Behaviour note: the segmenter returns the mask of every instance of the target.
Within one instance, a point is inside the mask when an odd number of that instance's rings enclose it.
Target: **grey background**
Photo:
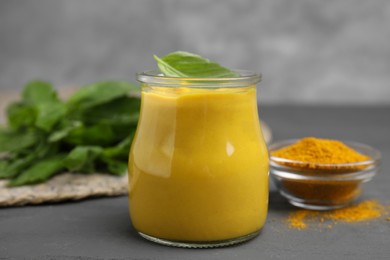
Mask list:
[[[176,50],[183,50],[198,53],[232,68],[247,69],[262,72],[264,76],[259,95],[261,103],[390,104],[390,1],[386,0],[293,0],[235,0],[216,1],[194,0],[190,1],[168,0],[159,1],[143,0],[55,0],[0,0],[0,93],[10,89],[19,90],[27,80],[39,78],[52,81],[58,88],[83,84],[105,79],[116,79],[135,80],[134,74],[138,71],[154,68],[155,64],[151,54],[163,55]]]

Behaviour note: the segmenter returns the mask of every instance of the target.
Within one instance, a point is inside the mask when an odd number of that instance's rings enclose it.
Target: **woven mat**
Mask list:
[[[95,196],[115,196],[127,194],[127,176],[119,177],[106,174],[82,174],[67,173],[58,175],[44,183],[35,185],[10,188],[7,188],[5,179],[0,181],[0,206],[11,206],[31,204],[40,204],[46,202],[56,202],[68,200],[78,200]]]
[[[96,196],[113,196],[126,195],[128,191],[127,176],[119,177],[106,174],[82,174],[66,173],[58,175],[46,182],[41,184],[11,188],[6,187],[7,180],[0,180],[0,206],[16,206],[30,204],[39,204],[47,202],[56,202],[68,200],[78,200]],[[6,104],[13,100],[17,99],[15,92],[11,93],[2,92],[0,95],[0,123],[5,121],[3,112]],[[263,121],[261,124],[264,138],[268,144],[271,142],[272,136],[270,129]],[[68,93],[60,93],[64,96],[68,96]]]

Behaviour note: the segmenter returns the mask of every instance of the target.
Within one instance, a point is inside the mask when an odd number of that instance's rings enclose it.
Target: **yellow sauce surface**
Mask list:
[[[187,89],[148,91],[142,93],[141,117],[129,157],[129,205],[131,218],[134,226],[139,232],[159,238],[180,241],[212,241],[236,238],[258,231],[265,224],[268,202],[268,153],[262,136],[258,117],[255,86],[235,90],[219,89],[201,89],[197,90]]]

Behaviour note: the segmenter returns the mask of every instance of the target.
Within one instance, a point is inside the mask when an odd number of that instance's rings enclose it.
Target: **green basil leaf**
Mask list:
[[[75,110],[82,110],[93,107],[98,105],[103,104],[117,98],[128,95],[130,91],[139,92],[140,86],[127,82],[106,81],[88,85],[80,89],[69,98],[67,105],[70,109]]]
[[[85,111],[81,116],[84,123],[91,125],[96,124],[119,125],[125,125],[127,126],[132,125],[136,125],[138,121],[140,108],[140,99],[133,97],[120,97],[109,102],[101,105],[99,105]]]
[[[28,126],[34,123],[34,125],[46,131],[50,131],[55,124],[66,114],[65,105],[58,99],[56,91],[50,83],[39,81],[30,81],[25,87],[22,93],[23,101],[11,105],[8,109],[8,120],[11,126],[16,127]]]
[[[80,121],[70,121],[64,120],[59,130],[56,130],[51,133],[48,138],[48,142],[57,142],[63,139],[69,135],[69,133],[78,128],[81,128],[83,125],[84,124]]]
[[[53,101],[51,102],[44,102],[36,105],[37,109],[37,118],[35,124],[37,127],[42,129],[48,132],[52,129],[55,124],[59,122],[61,118],[63,118],[66,113],[66,108],[64,104],[62,102],[58,101]]]
[[[190,76],[182,72],[174,67],[174,64],[170,64],[162,58],[162,59],[155,55],[153,56],[157,63],[157,64],[160,70],[165,76],[176,77],[188,77]]]
[[[134,137],[135,132],[134,128],[127,137],[120,142],[115,146],[111,147],[108,147],[104,149],[102,154],[102,158],[107,159],[120,159],[124,161],[127,161],[132,141]]]
[[[38,132],[34,130],[18,131],[14,131],[0,130],[0,152],[18,152],[30,147],[39,142],[40,138],[39,134]]]
[[[21,174],[24,170],[32,165],[36,162],[47,156],[50,156],[58,153],[58,144],[48,144],[44,141],[40,141],[40,143],[33,148],[26,151],[26,154],[19,154],[14,158],[7,160],[7,163],[0,167],[0,179],[9,178],[13,178]]]
[[[116,135],[115,131],[113,129],[110,125],[101,124],[88,127],[82,126],[74,129],[70,131],[64,140],[66,143],[74,145],[93,145],[106,146],[114,144],[119,141],[121,137]]]
[[[10,186],[19,186],[29,184],[34,184],[46,181],[47,180],[64,169],[63,163],[64,155],[56,155],[56,156],[44,159],[34,164],[16,178],[11,180],[8,184]]]
[[[235,77],[240,76],[231,70],[198,55],[187,52],[178,51],[169,54],[161,58],[154,55],[154,57],[160,70],[165,76],[174,77],[184,77],[207,78],[216,78]]]
[[[0,158],[0,179],[3,177],[1,177],[9,166],[9,164],[10,162],[6,160],[1,160]],[[5,178],[4,176],[3,178]]]
[[[38,81],[31,81],[25,86],[23,91],[22,94],[23,101],[24,101],[28,104],[38,104],[44,102],[49,102],[53,101],[58,100],[56,92],[51,84],[47,82],[36,80]]]
[[[16,159],[12,161],[8,161],[6,165],[5,163],[0,171],[0,179],[5,179],[12,178],[17,176],[25,169],[32,165],[36,158],[33,154],[32,154]]]
[[[23,102],[16,102],[9,104],[6,109],[8,125],[15,129],[26,127],[33,126],[35,122],[37,113],[35,108],[31,105],[26,104]]]
[[[128,165],[126,161],[122,161],[113,159],[104,159],[103,161],[107,164],[107,168],[108,172],[115,175],[122,176],[127,172]]]
[[[3,170],[6,166],[7,168],[8,162],[5,160],[1,160],[0,158],[0,171]]]
[[[79,146],[75,148],[67,155],[67,156],[64,161],[64,166],[69,170],[75,172],[73,171],[84,172],[89,173],[95,171],[95,162],[96,160],[102,152],[102,148],[98,146]]]

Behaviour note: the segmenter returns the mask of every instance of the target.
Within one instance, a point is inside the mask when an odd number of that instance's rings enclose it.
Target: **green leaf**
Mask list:
[[[165,76],[174,77],[184,77],[207,78],[216,78],[235,77],[240,76],[231,70],[198,55],[187,52],[178,51],[169,54],[161,58],[154,55],[154,57],[160,70]]]
[[[29,184],[34,184],[46,181],[47,180],[64,169],[63,163],[64,155],[58,155],[53,157],[47,158],[38,162],[30,167],[16,178],[11,180],[8,184],[10,186],[19,186]]]
[[[95,161],[99,156],[102,152],[102,148],[98,146],[79,146],[75,148],[67,155],[67,156],[64,161],[64,166],[69,170],[74,172],[75,171],[84,172],[89,173],[95,171]]]
[[[0,177],[3,171],[4,173],[4,170],[8,167],[9,163],[9,162],[5,160],[1,160],[0,158]]]
[[[95,126],[87,127],[83,126],[76,128],[69,132],[64,141],[69,144],[76,145],[95,145],[104,146],[111,145],[120,140],[120,137],[116,135],[112,127],[108,125],[93,125]]]
[[[0,179],[5,179],[12,178],[20,174],[22,170],[24,170],[25,169],[35,161],[35,155],[31,154],[24,157],[16,159],[12,161],[7,161],[7,163],[2,166],[0,170]]]
[[[109,102],[101,105],[95,106],[94,108],[88,109],[82,114],[82,120],[87,124],[97,124],[120,125],[136,125],[138,121],[139,116],[140,104],[140,99],[132,97],[120,97]]]
[[[25,149],[30,147],[37,143],[40,139],[38,132],[33,130],[19,131],[0,130],[0,152],[18,152]]]
[[[128,158],[131,145],[135,132],[135,128],[125,139],[120,142],[115,146],[106,148],[104,149],[102,154],[102,158],[107,159],[120,159],[124,161],[127,161],[127,157]]]
[[[125,174],[126,174],[128,166],[127,162],[122,161],[118,160],[110,159],[104,159],[104,161],[107,165],[107,169],[109,172],[110,173],[115,175],[122,176]]]
[[[52,132],[48,138],[48,141],[51,142],[57,142],[61,140],[69,135],[69,133],[78,128],[81,128],[83,125],[84,124],[80,121],[66,121],[66,119],[63,123],[62,127],[60,129],[53,132]]]
[[[35,80],[37,81],[31,81],[25,86],[23,91],[22,93],[23,101],[24,101],[28,104],[38,104],[44,102],[48,102],[56,100],[58,100],[56,92],[51,84],[47,82],[41,81]]]
[[[105,81],[107,82],[101,82],[85,86],[72,95],[68,100],[67,105],[70,109],[75,110],[82,110],[93,107],[98,105],[103,104],[117,98],[128,95],[130,91],[139,92],[139,86],[131,83],[127,82]]]
[[[33,121],[35,126],[46,131],[50,131],[53,127],[66,113],[66,107],[58,98],[55,90],[51,84],[43,81],[30,81],[25,87],[22,93],[23,102],[20,102],[16,105],[10,107],[8,113],[9,121],[15,126],[30,125]]]
[[[4,170],[4,166],[5,168],[7,164],[7,161],[5,160],[0,159],[0,172],[3,168]]]
[[[26,127],[34,125],[34,124],[36,117],[36,110],[33,106],[25,104],[26,103],[20,102],[16,102],[9,104],[6,109],[8,125],[15,129]]]
[[[179,70],[175,69],[174,64],[170,64],[162,59],[155,55],[153,55],[154,58],[157,62],[157,64],[160,70],[165,76],[178,77],[188,77],[190,76],[184,73]]]
[[[10,160],[0,168],[0,179],[9,178],[13,178],[21,174],[24,170],[43,158],[57,153],[58,152],[58,148],[56,144],[48,144],[44,141],[40,141],[42,142],[33,149],[27,151],[29,152],[25,155],[20,154],[19,157],[14,158]]]
[[[52,129],[55,124],[59,122],[61,118],[63,118],[66,113],[66,109],[65,104],[59,101],[53,101],[49,102],[44,102],[36,105],[37,109],[37,118],[35,124],[37,127],[42,129],[48,132]]]

